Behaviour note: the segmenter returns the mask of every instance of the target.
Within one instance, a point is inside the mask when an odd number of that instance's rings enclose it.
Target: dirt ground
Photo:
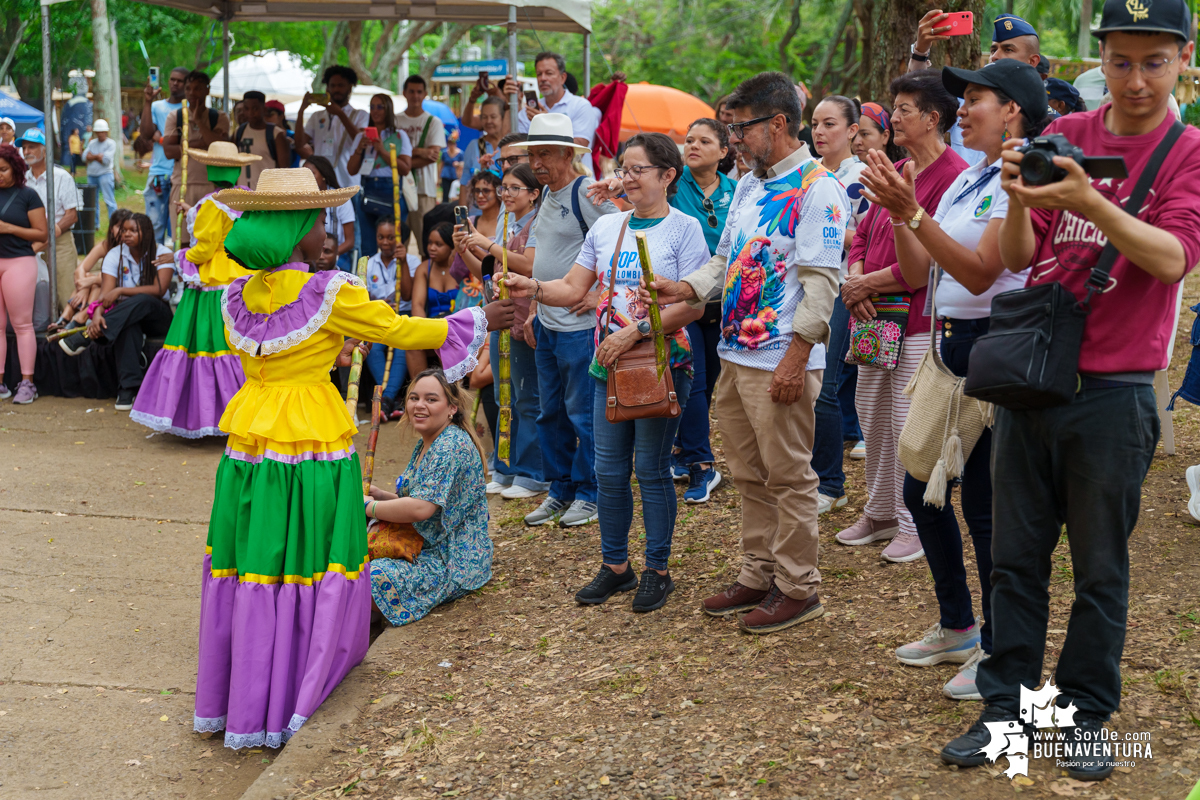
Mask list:
[[[1199,527],[1188,514],[1184,468],[1200,460],[1200,410],[1181,402],[1174,416],[1179,455],[1156,457],[1146,486],[1140,523],[1131,540],[1133,579],[1122,706],[1113,723],[1118,732],[1150,732],[1153,757],[1097,786],[1081,786],[1056,773],[1051,760],[1032,761],[1029,778],[1012,784],[993,768],[958,770],[941,766],[935,751],[976,717],[980,704],[950,702],[939,693],[955,666],[914,669],[897,664],[891,652],[938,620],[926,562],[885,565],[877,547],[845,548],[832,542],[836,531],[854,521],[865,500],[861,464],[848,461],[850,506],[821,520],[824,618],[772,636],[752,637],[699,613],[699,600],[735,577],[740,553],[738,497],[723,485],[707,506],[681,506],[671,565],[677,588],[664,610],[635,616],[625,594],[600,607],[579,608],[571,597],[598,567],[598,529],[524,528],[520,518],[534,503],[493,499],[494,580],[482,590],[408,627],[384,633],[390,659],[354,678],[369,682],[372,700],[357,723],[341,729],[321,768],[287,777],[295,788],[288,799],[337,797],[690,798],[999,798],[1017,794],[1138,800],[1182,798],[1200,776]],[[220,444],[154,436],[113,410],[111,401],[43,399],[28,407],[0,405],[0,605],[0,798],[234,798],[279,755],[269,750],[234,753],[191,732],[201,554]],[[1065,544],[1056,553],[1046,677],[1051,676],[1072,599],[1071,564]],[[408,446],[390,429],[381,435],[377,483],[392,480],[407,460]],[[1189,354],[1185,316],[1171,386],[1178,386]],[[634,527],[635,566],[642,531]]]

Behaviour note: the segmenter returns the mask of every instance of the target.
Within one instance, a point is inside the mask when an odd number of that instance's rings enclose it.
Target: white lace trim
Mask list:
[[[281,732],[271,732],[263,731],[247,734],[234,734],[226,731],[224,745],[229,748],[236,750],[248,747],[266,747],[274,749],[280,748],[296,734],[308,718],[294,713],[287,726]],[[225,724],[225,717],[219,718],[221,726],[218,730],[223,729]],[[197,718],[197,726],[201,722]]]
[[[173,419],[166,417],[159,417],[135,410],[130,412],[130,419],[160,433],[167,433],[184,438],[193,439],[198,439],[210,436],[220,436],[227,435],[218,427],[209,427],[192,430],[172,426]]]
[[[249,337],[238,334],[228,310],[228,287],[222,295],[221,308],[230,344],[236,349],[241,350],[253,356],[265,356],[285,351],[301,343],[314,334],[324,325],[331,313],[338,292],[344,284],[349,283],[360,288],[365,288],[365,284],[354,275],[342,271],[331,277],[325,288],[323,298],[320,306],[304,325],[281,336],[260,343]],[[277,314],[286,310],[287,305],[273,313]],[[273,315],[266,315],[268,319]]]
[[[216,718],[202,718],[194,715],[194,731],[199,733],[224,731],[228,717],[224,715]]]
[[[473,371],[478,364],[478,354],[488,337],[488,325],[486,315],[482,307],[476,306],[469,309],[473,318],[473,337],[467,348],[467,357],[461,362],[443,371],[448,383],[454,383],[462,379]]]

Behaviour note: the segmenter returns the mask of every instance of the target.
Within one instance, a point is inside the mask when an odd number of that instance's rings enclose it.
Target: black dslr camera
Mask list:
[[[1025,155],[1020,165],[1020,173],[1025,185],[1043,186],[1060,181],[1067,176],[1066,170],[1055,165],[1052,159],[1056,156],[1070,158],[1079,163],[1090,177],[1124,179],[1128,176],[1123,156],[1085,157],[1082,149],[1072,144],[1062,134],[1050,134],[1033,138],[1028,145],[1016,149]]]

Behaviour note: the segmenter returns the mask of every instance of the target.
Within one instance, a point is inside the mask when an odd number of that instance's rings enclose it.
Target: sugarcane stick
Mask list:
[[[476,393],[472,408],[470,421],[472,429],[475,428],[478,412],[481,406],[481,393]]]
[[[393,187],[394,231],[396,246],[394,258],[396,262],[394,307],[398,308],[401,298],[401,264],[399,260],[399,255],[401,247],[401,237],[400,228],[401,224],[399,199],[400,195],[400,187],[395,144],[389,143],[389,152]],[[382,382],[386,388],[389,379],[392,360],[395,354],[385,351],[385,369]],[[403,267],[407,269],[407,263]]]
[[[346,407],[353,421],[358,425],[357,409],[359,394],[359,385],[361,377],[363,358],[361,348],[355,347],[353,351],[346,397]],[[368,257],[360,257],[358,264],[358,276],[365,286]]]
[[[657,301],[657,290],[649,289],[650,299],[649,313],[654,342],[658,379],[661,381],[667,365],[667,358],[665,338],[663,331],[660,311]],[[644,280],[647,285],[653,284],[655,278],[649,257],[646,233],[640,231],[635,234],[642,275]]]
[[[180,204],[176,228],[176,244],[180,246],[184,239],[183,235],[185,214],[183,207],[186,201],[188,162],[188,100],[184,97],[180,112],[181,173]]]
[[[498,353],[497,400],[499,406],[497,440],[497,459],[509,466],[511,434],[511,334],[510,329],[506,328],[499,332],[498,343]],[[509,295],[506,279],[508,271],[507,241],[509,228],[509,212],[506,210],[503,216],[501,237],[502,251],[500,279],[498,285],[498,298],[502,300],[507,299]]]
[[[381,420],[381,406],[383,386],[377,385],[374,390],[372,400],[372,408],[371,427],[369,435],[366,457],[363,472],[363,489],[364,495],[369,495],[373,477],[375,453]]]

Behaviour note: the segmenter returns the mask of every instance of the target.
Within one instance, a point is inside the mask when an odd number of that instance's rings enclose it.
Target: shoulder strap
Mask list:
[[[241,123],[236,130],[234,137],[235,143],[240,144],[241,139],[248,124],[249,123]]]
[[[1133,191],[1124,207],[1125,211],[1136,218],[1149,191],[1168,153],[1186,128],[1180,121],[1176,120],[1155,149],[1149,161],[1140,175]],[[1087,281],[1087,294],[1081,306],[1086,310],[1094,293],[1102,291],[1107,287],[1110,271],[1119,253],[1110,240],[1105,246]]]
[[[14,188],[8,200],[4,205],[3,209],[0,209],[0,218],[6,213],[18,194],[20,193],[19,189]],[[623,234],[623,228],[622,231]]]
[[[572,211],[578,222],[582,234],[586,236],[588,232],[589,228],[585,221],[581,210],[579,198],[579,188],[584,179],[581,175],[573,184],[571,199]]]
[[[601,337],[606,335],[611,324],[614,305],[613,301],[615,284],[615,272],[617,268],[625,232],[628,227],[633,212],[630,212],[625,218],[619,231],[610,265],[610,277],[608,289],[608,299],[607,316],[601,331]]]
[[[426,147],[426,139],[433,120],[433,115],[430,113],[425,122],[417,147]]]
[[[269,153],[273,161],[277,160],[277,151],[275,139],[276,127],[273,123],[266,123],[266,140]]]

